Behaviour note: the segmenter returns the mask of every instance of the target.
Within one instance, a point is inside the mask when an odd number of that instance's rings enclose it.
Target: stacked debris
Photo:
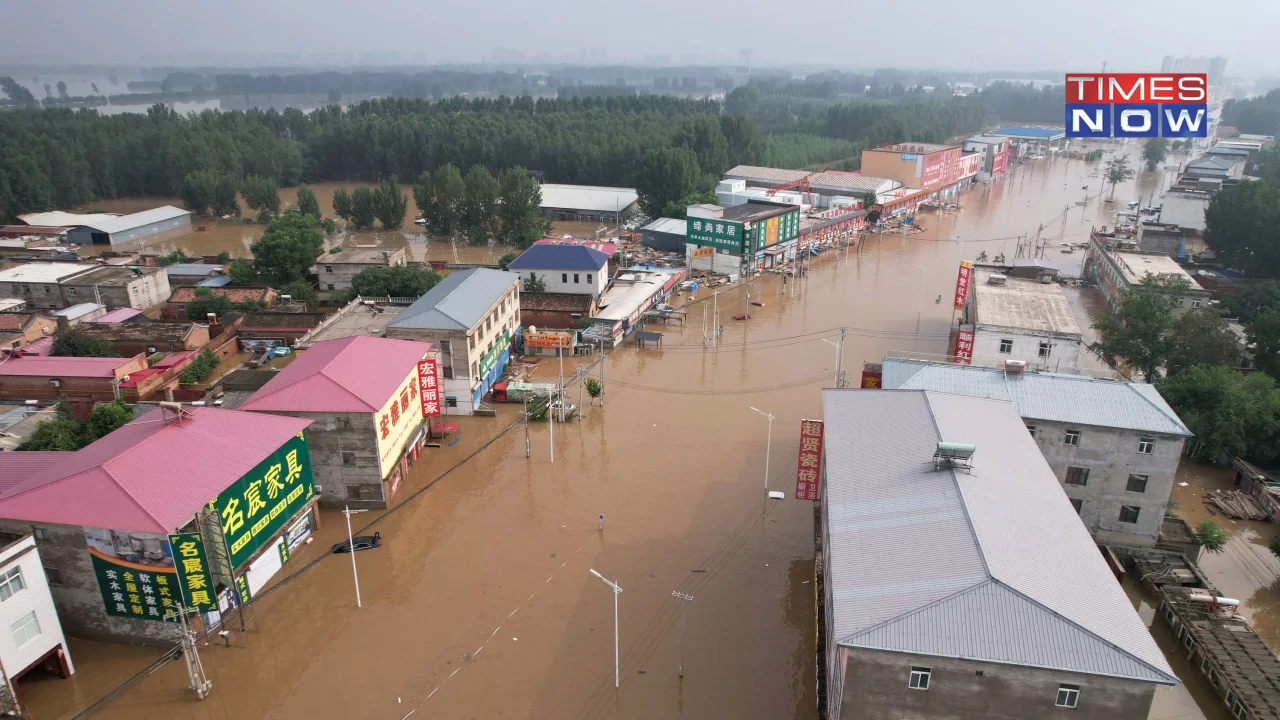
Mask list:
[[[1259,520],[1267,520],[1269,515],[1257,505],[1253,498],[1239,490],[1231,490],[1229,491],[1212,491],[1204,496],[1205,502],[1211,504],[1228,517],[1236,519]]]

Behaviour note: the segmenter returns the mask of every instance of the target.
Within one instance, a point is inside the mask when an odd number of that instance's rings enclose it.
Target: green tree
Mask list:
[[[214,187],[210,208],[212,214],[219,217],[231,216],[238,217],[242,214],[237,196],[239,184],[235,176],[228,174],[218,178]]]
[[[521,288],[523,292],[546,292],[545,278],[539,276],[535,273],[531,272],[528,277],[524,278]]]
[[[501,269],[506,271],[510,263],[518,257],[518,253],[514,252],[509,252],[504,254],[498,259],[498,263]]]
[[[1219,524],[1212,520],[1207,519],[1199,522],[1196,527],[1196,537],[1205,549],[1214,553],[1221,553],[1229,537]]]
[[[1160,382],[1159,392],[1196,436],[1188,441],[1189,454],[1193,459],[1218,465],[1227,465],[1238,455],[1263,464],[1274,462],[1280,457],[1280,391],[1271,377],[1262,373],[1241,374],[1223,366],[1196,366]]]
[[[52,420],[40,421],[30,436],[18,449],[26,451],[75,451],[84,446],[83,438],[84,434],[81,424],[73,418],[59,418]]]
[[[321,211],[318,200],[315,194],[308,186],[304,184],[299,187],[297,191],[297,201],[298,211],[304,214],[310,215],[317,224],[322,218]]]
[[[1276,186],[1280,186],[1280,146],[1274,145],[1270,148],[1259,152],[1255,164],[1254,175]]]
[[[351,221],[353,217],[353,207],[351,197],[346,188],[336,188],[333,195],[333,206],[335,215],[347,221]]]
[[[64,99],[69,98],[68,90],[65,81],[59,80],[56,85],[59,97]]]
[[[278,217],[269,224],[262,237],[250,246],[254,259],[254,268],[277,286],[304,279],[310,274],[310,268],[323,251],[323,236],[314,227],[309,216],[291,212]]]
[[[1096,317],[1093,327],[1099,331],[1101,339],[1091,347],[1108,359],[1123,358],[1128,366],[1141,373],[1149,383],[1159,379],[1159,370],[1174,349],[1174,339],[1170,332],[1173,324],[1173,312],[1190,286],[1190,281],[1182,277],[1161,279],[1149,273],[1142,280],[1141,284],[1126,291],[1117,315],[1101,314]]]
[[[1215,254],[1217,261],[1228,267],[1238,269],[1251,277],[1268,278],[1280,277],[1280,187],[1260,180],[1227,186],[1213,195],[1205,212],[1206,229],[1205,240]]]
[[[205,170],[188,173],[184,179],[181,196],[185,207],[194,214],[200,216],[208,215],[215,198],[216,189],[218,178],[214,173]]]
[[[474,246],[486,243],[496,232],[495,222],[500,185],[487,168],[480,165],[473,165],[467,172],[464,182],[464,193],[461,204],[460,225],[459,229]]]
[[[351,192],[351,216],[349,220],[357,230],[372,228],[376,217],[376,208],[372,191],[365,185],[359,185]]]
[[[250,174],[242,183],[241,192],[248,207],[259,212],[259,221],[267,220],[279,213],[281,205],[278,186],[274,180]]]
[[[107,435],[128,423],[132,420],[132,413],[126,404],[120,400],[115,400],[110,402],[100,403],[93,408],[86,423],[87,442],[91,442]]]
[[[188,384],[199,383],[215,370],[219,364],[218,357],[206,348],[196,355],[182,372],[180,376],[180,382]]]
[[[677,201],[698,189],[702,179],[697,156],[693,151],[683,148],[666,148],[650,151],[644,159],[636,179],[636,186],[642,208],[651,216],[658,216],[669,202]]]
[[[1143,149],[1142,158],[1145,162],[1148,171],[1155,171],[1168,155],[1169,149],[1169,142],[1166,138],[1149,138],[1146,142]]]
[[[417,181],[412,190],[416,207],[423,218],[426,219],[428,214],[428,210],[434,201],[434,189],[431,174],[428,170],[423,170],[418,177]]]
[[[389,179],[385,180],[373,192],[373,201],[374,213],[385,230],[395,230],[401,228],[408,208],[408,201],[401,189],[396,176],[392,175]]]
[[[677,201],[667,203],[662,212],[662,216],[677,219],[685,219],[687,215],[687,208],[692,205],[703,204],[718,204],[719,200],[715,193],[709,191],[691,193]]]
[[[419,206],[430,232],[435,235],[453,238],[461,231],[461,220],[464,197],[466,193],[465,182],[457,168],[451,164],[446,164],[437,170],[432,179],[433,195],[427,206]]]
[[[229,263],[227,273],[231,280],[231,284],[237,286],[245,286],[252,285],[256,279],[257,271],[252,260],[241,258],[236,258]]]
[[[1135,177],[1136,173],[1129,165],[1128,156],[1119,156],[1107,162],[1104,168],[1104,181],[1112,185],[1111,196],[1114,197],[1115,188],[1118,183],[1123,182]]]
[[[310,281],[305,280],[296,280],[281,286],[278,290],[280,295],[288,295],[294,303],[301,303],[311,308],[317,307],[319,303],[318,293]]]
[[[1275,556],[1280,557],[1280,535],[1273,535],[1268,541],[1268,547]]]
[[[587,394],[594,400],[598,399],[602,393],[602,387],[599,381],[593,378],[587,378],[584,383],[584,388]]]
[[[1280,309],[1265,309],[1246,329],[1247,339],[1253,353],[1256,368],[1275,379],[1280,380]]]
[[[118,353],[114,349],[109,340],[101,338],[91,339],[84,336],[76,329],[72,329],[55,333],[51,354],[55,356],[70,357],[118,357]]]
[[[226,314],[240,310],[239,306],[224,295],[211,293],[208,288],[196,288],[194,299],[187,304],[186,312],[189,319],[198,322],[208,322],[208,314],[213,314],[221,320]]]
[[[363,270],[352,279],[352,288],[354,293],[367,297],[418,297],[425,294],[444,277],[439,273],[419,265],[397,265],[389,267],[376,267]]]
[[[232,258],[229,251],[221,251],[215,256],[218,262],[224,265],[230,263]]]
[[[1167,362],[1167,370],[1171,375],[1191,367],[1202,365],[1231,365],[1237,354],[1237,339],[1226,321],[1216,309],[1200,308],[1187,311],[1173,321],[1172,330],[1174,346]]]
[[[1257,316],[1267,309],[1280,310],[1280,283],[1272,280],[1238,286],[1225,293],[1221,301],[1221,305],[1227,313],[1227,316],[1237,318],[1244,324],[1252,323]]]
[[[503,243],[520,247],[527,247],[550,233],[551,223],[541,215],[541,188],[528,174],[524,168],[517,166],[508,170],[501,181],[500,201],[498,205],[499,237]]]

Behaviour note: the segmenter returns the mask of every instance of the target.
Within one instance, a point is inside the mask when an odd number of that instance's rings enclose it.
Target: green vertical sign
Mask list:
[[[688,243],[701,247],[709,246],[733,254],[741,254],[743,250],[745,237],[742,224],[738,222],[712,218],[691,218],[686,219],[686,239]]]
[[[92,548],[88,548],[99,587],[102,594],[106,613],[111,616],[160,621],[176,621],[176,617],[169,612],[176,609],[178,597],[177,576],[173,568],[161,566],[153,567],[140,565],[108,556]]]
[[[184,606],[188,608],[197,610],[201,613],[216,610],[217,606],[212,594],[212,580],[202,539],[199,532],[178,534],[170,534],[168,538],[177,572],[177,580]]]
[[[208,507],[219,514],[232,568],[237,568],[247,560],[293,517],[315,494],[308,449],[304,433],[300,432],[217,497]]]

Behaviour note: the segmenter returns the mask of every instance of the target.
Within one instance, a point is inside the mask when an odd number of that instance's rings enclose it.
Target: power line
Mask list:
[[[649,386],[637,385],[614,379],[611,384],[638,391],[668,394],[711,396],[749,394],[798,387],[829,379],[829,373],[825,372],[821,375],[809,378],[771,386],[730,390],[707,390],[672,388],[662,388]]]

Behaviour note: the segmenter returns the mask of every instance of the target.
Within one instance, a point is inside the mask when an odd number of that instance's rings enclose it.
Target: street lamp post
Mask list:
[[[918,269],[922,270],[922,277],[918,301],[918,323],[922,315],[922,311],[923,293],[927,277],[927,268],[913,263],[912,266]]]
[[[770,413],[751,407],[750,409],[760,414],[768,419],[768,424],[766,448],[766,461],[764,473],[764,481],[766,492],[768,491],[769,467],[771,440],[771,427],[774,416]]]
[[[683,666],[684,648],[685,610],[687,602],[693,600],[694,596],[676,591],[672,591],[672,595],[681,600],[680,647],[679,677],[684,678]]]
[[[351,510],[348,506],[344,506],[344,514],[346,518],[349,538],[348,547],[352,559],[353,577],[355,585],[355,589],[358,609],[362,607],[355,556],[355,551],[350,518],[352,514],[367,512],[363,509]]]
[[[832,345],[836,352],[836,365],[833,388],[840,388],[841,361],[843,340],[843,336],[840,343],[833,342],[825,338],[819,338],[824,342],[830,345]]]
[[[618,594],[624,591],[617,584],[609,580],[593,569],[589,569],[590,573],[596,576],[612,588],[614,595],[615,625],[615,689],[620,688],[620,674],[619,653],[618,630]]]

